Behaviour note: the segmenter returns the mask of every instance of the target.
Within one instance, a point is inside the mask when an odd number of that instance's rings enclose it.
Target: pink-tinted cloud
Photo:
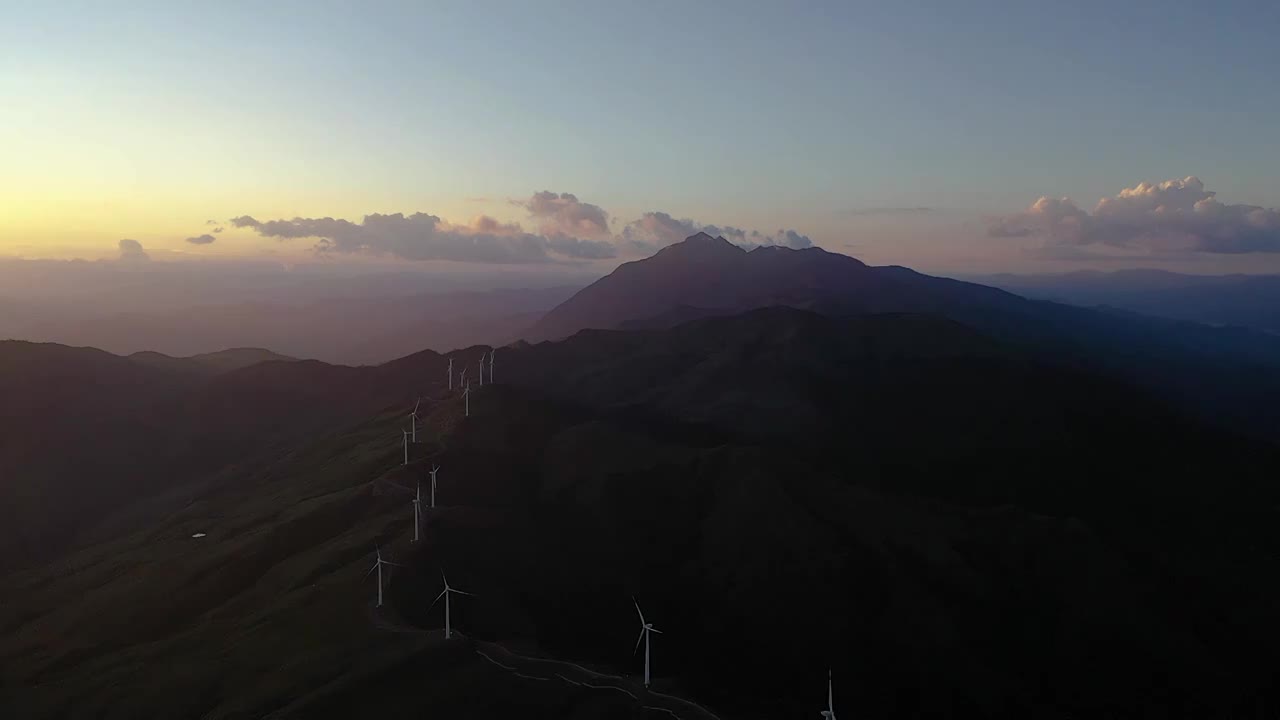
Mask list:
[[[557,235],[575,238],[600,238],[609,235],[609,222],[608,213],[599,206],[583,202],[571,193],[556,193],[548,191],[541,191],[519,204],[527,210],[531,216],[540,222],[540,230],[545,235]]]
[[[315,249],[319,253],[389,255],[409,260],[444,260],[475,263],[520,264],[548,262],[553,254],[576,259],[593,259],[612,256],[612,246],[608,243],[551,238],[527,232],[516,223],[502,223],[488,216],[480,216],[467,225],[453,225],[436,216],[425,213],[403,214],[367,214],[360,223],[326,217],[260,221],[250,216],[241,216],[229,220],[234,227],[252,229],[262,236],[282,239],[317,238]]]
[[[646,213],[625,227],[619,237],[620,241],[637,249],[651,251],[683,240],[700,232],[723,237],[731,242],[747,248],[763,246],[780,246],[800,249],[812,246],[810,238],[795,231],[779,229],[776,233],[767,234],[754,230],[749,231],[731,226],[705,225],[691,219],[677,219],[664,212],[655,211]]]
[[[1192,175],[1181,180],[1170,180],[1156,184],[1143,182],[1112,197],[1101,199],[1090,213],[1085,211],[1068,198],[1041,197],[1024,212],[992,219],[987,234],[996,237],[1043,237],[1048,245],[1128,247],[1162,252],[1234,253],[1280,252],[1280,211],[1251,205],[1225,204],[1217,200],[1215,192],[1205,190],[1202,181]]]
[[[602,207],[580,200],[575,194],[540,191],[525,200],[510,200],[511,204],[524,208],[539,226],[537,232],[528,231],[519,223],[507,223],[482,214],[465,225],[453,224],[426,213],[365,216],[360,223],[328,217],[283,219],[262,221],[250,216],[235,217],[228,221],[234,227],[252,230],[263,236],[281,239],[315,238],[318,252],[345,254],[386,254],[409,260],[448,260],[484,263],[534,263],[561,260],[592,260],[613,258],[621,254],[647,254],[701,232],[721,236],[742,247],[781,246],[799,249],[812,246],[810,238],[794,230],[780,229],[772,233],[699,223],[690,219],[677,219],[664,212],[648,212],[616,233],[610,230],[611,221],[617,224]]]

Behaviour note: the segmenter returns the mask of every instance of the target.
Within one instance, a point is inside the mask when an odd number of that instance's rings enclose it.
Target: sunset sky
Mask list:
[[[1174,3],[876,2],[150,2],[0,2],[0,255],[30,258],[325,258],[327,262],[519,264],[542,263],[609,264],[651,252],[687,230],[713,226],[741,244],[817,245],[877,264],[900,263],[939,273],[1151,266],[1193,272],[1280,271],[1280,87],[1279,3],[1268,2]]]

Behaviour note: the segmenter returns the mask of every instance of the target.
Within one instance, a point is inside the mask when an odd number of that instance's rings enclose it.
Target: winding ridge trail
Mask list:
[[[682,720],[723,720],[700,705],[678,697],[635,686],[635,682],[624,677],[597,672],[572,662],[529,656],[518,654],[496,643],[478,640],[455,630],[454,635],[462,641],[470,644],[474,653],[487,662],[521,679],[536,682],[557,682],[569,686],[607,692],[628,696],[638,710],[666,715]],[[375,628],[390,633],[424,635],[440,635],[440,631],[426,630],[399,620],[384,609],[373,608],[371,617]]]

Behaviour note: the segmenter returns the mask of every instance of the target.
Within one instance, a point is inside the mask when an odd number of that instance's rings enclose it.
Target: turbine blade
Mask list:
[[[639,636],[634,650],[633,651],[633,655],[637,653],[641,642],[644,637],[645,630],[642,628],[641,632]]]
[[[470,596],[476,596],[472,593],[450,588],[450,592],[455,592],[453,593]]]
[[[365,577],[367,577],[370,575],[377,569],[378,566],[375,562],[375,565],[366,573]]]
[[[638,604],[633,595],[633,603],[637,610],[639,616],[643,625],[645,624],[645,620],[642,612]]]
[[[446,589],[441,592],[435,599],[429,608],[430,609],[434,607],[434,606],[439,600],[442,597],[449,591]]]
[[[418,410],[420,406],[420,398],[418,398],[415,404],[414,411],[413,409],[413,414],[416,415]]]
[[[663,634],[663,632],[651,626],[647,627],[647,629],[650,632],[661,634]]]
[[[383,561],[383,564],[393,566],[401,567],[404,566],[400,564],[387,561]]]

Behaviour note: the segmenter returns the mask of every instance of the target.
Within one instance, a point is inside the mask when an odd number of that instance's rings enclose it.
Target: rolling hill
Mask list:
[[[497,383],[476,388],[468,418],[458,395],[442,389],[447,356],[427,352],[374,368],[344,368],[309,362],[267,362],[226,373],[186,389],[174,446],[185,454],[207,445],[244,448],[203,458],[207,472],[171,475],[130,495],[92,535],[51,560],[0,578],[0,698],[22,717],[238,718],[257,717],[510,717],[705,717],[669,694],[700,704],[722,719],[804,715],[822,706],[826,668],[833,669],[841,716],[1072,717],[1250,715],[1275,705],[1280,628],[1269,605],[1277,585],[1276,448],[1182,418],[1151,394],[1092,373],[1060,366],[943,317],[912,313],[842,316],[776,307],[649,330],[580,332],[563,342],[515,345],[497,350]],[[654,640],[655,694],[638,687],[633,595],[664,634]],[[423,542],[412,544],[411,490],[433,460],[441,465],[440,507],[427,512]],[[465,639],[440,642],[440,571],[476,597],[457,600],[453,616]],[[410,466],[400,466],[399,432],[415,394],[425,395],[424,426]],[[376,611],[368,568],[375,542],[400,564],[388,581],[388,606]],[[94,355],[114,373],[139,373],[125,358]],[[485,349],[452,353],[460,361]]]
[[[0,570],[30,564],[95,535],[99,526],[115,529],[114,512],[179,482],[208,479],[229,467],[252,467],[311,434],[350,426],[387,407],[445,385],[446,359],[429,350],[380,366],[356,368],[282,359],[269,351],[245,349],[188,358],[172,358],[151,353],[122,357],[92,349],[5,340],[0,345],[0,480],[0,521],[7,531],[0,541]],[[483,347],[468,353],[478,359]]]

